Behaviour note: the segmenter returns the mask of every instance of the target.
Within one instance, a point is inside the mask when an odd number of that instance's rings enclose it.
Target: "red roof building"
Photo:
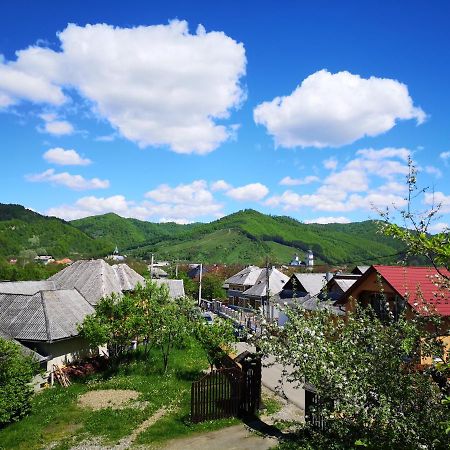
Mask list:
[[[389,302],[408,304],[411,310],[422,315],[437,314],[443,316],[450,316],[450,291],[448,287],[443,286],[443,278],[433,267],[414,267],[394,266],[374,265],[369,268],[347,292],[342,302],[350,307],[350,296],[357,301],[373,304],[375,299],[383,292]],[[450,278],[450,272],[445,269],[440,269],[441,274]]]

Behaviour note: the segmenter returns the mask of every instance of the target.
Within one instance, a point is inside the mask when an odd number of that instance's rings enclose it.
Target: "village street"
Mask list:
[[[281,364],[275,362],[275,358],[272,356],[263,359],[262,378],[262,383],[265,387],[281,396],[286,398],[288,402],[293,404],[304,411],[305,401],[304,391],[301,389],[296,389],[294,383],[291,383],[284,379],[282,385],[280,381],[282,379],[283,367]],[[255,352],[255,347],[245,342],[237,342],[236,347],[237,353],[239,354],[245,351]],[[289,372],[289,367],[287,369]]]

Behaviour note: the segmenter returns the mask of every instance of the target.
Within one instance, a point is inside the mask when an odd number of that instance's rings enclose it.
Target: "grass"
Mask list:
[[[235,418],[192,425],[189,421],[190,403],[190,387],[192,380],[198,379],[202,370],[208,367],[206,357],[196,342],[192,341],[186,348],[175,350],[169,363],[169,371],[164,374],[162,370],[161,358],[158,351],[154,350],[150,353],[148,360],[137,359],[127,364],[120,365],[116,371],[96,375],[82,382],[75,382],[67,388],[57,386],[34,396],[31,414],[19,422],[0,430],[0,449],[39,450],[57,441],[56,450],[63,450],[84,439],[99,438],[108,445],[115,443],[132,432],[141,423],[163,406],[169,407],[168,413],[138,437],[137,443],[154,443],[194,433],[213,430],[237,423]],[[138,402],[145,402],[142,409],[131,408],[117,409],[107,408],[96,411],[78,406],[78,397],[85,392],[98,389],[131,389],[140,392]]]

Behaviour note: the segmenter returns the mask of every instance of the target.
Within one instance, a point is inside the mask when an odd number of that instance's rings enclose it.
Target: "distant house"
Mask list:
[[[228,299],[229,304],[235,305],[239,305],[242,293],[251,287],[257,282],[258,278],[262,271],[262,269],[256,266],[251,265],[243,269],[234,275],[225,280],[223,287],[226,291]]]
[[[55,263],[59,265],[69,265],[73,263],[74,262],[70,259],[68,258],[64,258],[60,260],[56,260]]]
[[[162,278],[166,278],[168,277],[168,273],[159,267],[154,267],[152,268],[149,264],[148,269],[149,267],[149,272],[151,272],[151,278],[157,278],[155,279]]]
[[[184,284],[183,280],[178,280],[162,278],[161,279],[157,279],[153,280],[158,286],[165,285],[168,287],[169,292],[169,296],[173,299],[181,298],[185,297]]]
[[[35,257],[34,260],[36,263],[40,263],[46,265],[50,263],[55,262],[55,259],[50,255],[41,255]]]
[[[433,267],[411,267],[395,266],[373,265],[357,280],[337,303],[345,306],[346,311],[353,311],[357,302],[363,305],[371,305],[377,315],[383,320],[390,314],[396,319],[403,311],[407,319],[417,315],[438,315],[444,317],[442,330],[443,340],[450,347],[450,337],[448,336],[450,327],[450,290],[441,287],[439,283],[440,276]],[[450,272],[445,269],[441,270],[446,276],[450,276]]]
[[[256,266],[249,266],[226,280],[224,286],[227,289],[228,304],[248,308],[259,309],[268,295],[270,296],[281,291],[284,285],[289,280],[287,276],[275,268],[263,269]]]

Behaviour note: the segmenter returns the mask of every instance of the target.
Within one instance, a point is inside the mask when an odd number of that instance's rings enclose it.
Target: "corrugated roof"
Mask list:
[[[114,293],[119,294],[123,291],[134,289],[138,283],[145,284],[145,279],[131,268],[125,264],[119,264],[111,266],[103,260],[81,260],[76,262],[49,278],[49,280],[54,282],[57,288],[62,289],[69,289],[76,288],[86,299],[92,305],[96,305],[101,298],[108,296]]]
[[[174,299],[186,296],[185,295],[184,286],[184,284],[183,280],[165,279],[156,279],[151,281],[155,282],[158,286],[164,285],[168,286],[170,298]]]
[[[253,286],[256,282],[263,269],[256,266],[248,266],[226,280],[225,280],[224,284],[233,284],[247,286]]]
[[[325,285],[327,281],[325,273],[296,273],[292,275],[297,281],[297,285],[293,287],[295,290],[302,291],[308,293],[312,296],[318,294]]]
[[[393,266],[373,265],[373,269],[377,271],[395,290],[401,296],[406,299],[411,306],[418,312],[422,314],[430,313],[423,308],[427,305],[441,315],[450,316],[450,293],[448,289],[441,288],[439,282],[442,278],[434,268],[428,267],[413,267]],[[440,269],[443,274],[450,277],[450,272],[445,269]]]
[[[63,339],[78,335],[77,324],[82,322],[86,315],[93,313],[94,309],[76,289],[68,290],[40,291],[33,295],[0,294],[0,327],[14,339],[28,341],[50,341]]]
[[[267,295],[267,270],[269,270],[269,291],[271,295],[277,294],[281,291],[283,287],[290,278],[275,268],[271,268],[269,269],[260,269],[260,273],[254,285],[245,291],[244,291],[243,295],[251,296],[260,297]]]
[[[14,294],[33,295],[41,290],[52,290],[56,289],[55,283],[53,281],[44,280],[40,281],[30,281],[4,282],[0,282],[0,294]]]

